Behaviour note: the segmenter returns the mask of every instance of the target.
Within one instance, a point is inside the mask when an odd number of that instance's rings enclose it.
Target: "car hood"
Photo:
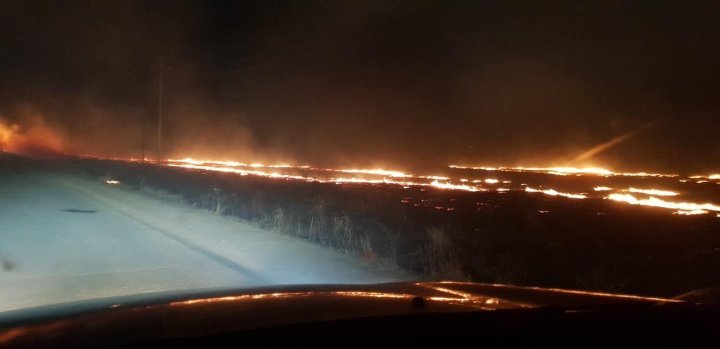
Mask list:
[[[360,318],[415,314],[490,311],[509,309],[553,307],[571,308],[616,305],[645,305],[686,302],[681,300],[559,289],[456,282],[416,282],[369,285],[330,285],[284,286],[261,288],[147,294],[94,300],[0,313],[0,343],[22,342],[29,339],[36,340],[50,336],[74,334],[79,335],[92,330],[94,335],[123,332],[136,336],[143,331],[169,337],[200,335],[261,328],[283,325]]]

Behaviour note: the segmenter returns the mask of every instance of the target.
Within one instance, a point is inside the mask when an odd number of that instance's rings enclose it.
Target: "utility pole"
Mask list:
[[[157,114],[157,127],[156,162],[160,163],[164,160],[163,145],[163,101],[164,79],[164,61],[162,57],[159,60],[158,87]],[[221,72],[219,74],[234,73],[244,70],[267,65],[272,63],[263,63],[252,66],[248,66]],[[147,121],[143,120],[142,156],[142,160],[145,161],[146,147],[146,126]],[[174,65],[171,65],[171,70],[174,70]],[[210,75],[218,75],[217,73]]]
[[[147,130],[146,132],[147,126],[147,117],[149,116],[143,113],[142,118],[141,142],[141,157],[140,161],[145,163],[146,155],[146,140],[147,134],[146,136]]]
[[[157,162],[159,163],[163,160],[162,147],[162,122],[163,100],[163,87],[164,63],[162,59],[160,60],[159,71],[158,98],[157,129]]]

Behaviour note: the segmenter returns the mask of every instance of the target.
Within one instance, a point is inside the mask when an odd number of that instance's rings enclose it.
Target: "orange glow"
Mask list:
[[[415,178],[425,179],[442,180],[450,180],[450,178],[441,176],[418,176]]]
[[[332,291],[326,292],[320,291],[318,292],[285,292],[231,296],[195,299],[170,303],[171,306],[179,306],[209,303],[234,302],[240,301],[266,299],[274,299],[300,297],[321,296],[359,297],[393,299],[410,299],[416,297],[410,294],[378,292],[352,291]],[[450,293],[461,298],[449,297],[428,297],[429,300],[444,302],[473,301],[481,298],[460,292],[447,292],[442,288],[432,288],[442,292]],[[500,301],[495,298],[482,298],[484,304],[496,304]]]
[[[483,305],[497,305],[501,303],[500,299],[492,297],[477,296],[473,294],[453,289],[420,283],[414,285],[455,296],[456,297],[444,297],[436,296],[427,298],[430,300],[452,303],[469,303],[473,304],[478,308],[486,310],[492,310],[497,308],[488,308]],[[532,305],[521,303],[513,302],[513,307],[533,307]],[[440,285],[446,282],[439,282]]]
[[[383,184],[392,184],[404,186],[429,186],[441,189],[462,190],[474,192],[482,190],[474,186],[450,183],[448,177],[436,176],[414,176],[403,172],[380,169],[324,169],[307,166],[275,165],[249,164],[231,161],[218,161],[198,160],[190,158],[170,159],[167,165],[173,167],[179,167],[200,170],[214,171],[279,179],[286,179],[328,183]],[[306,176],[285,174],[263,170],[267,168],[286,168],[312,171],[357,174],[376,176],[381,178],[347,177],[332,177],[324,179]],[[431,182],[401,180],[399,178],[425,180],[434,180]]]
[[[284,164],[266,165],[259,163],[253,163],[249,164],[235,161],[221,161],[199,160],[191,158],[186,158],[182,159],[169,159],[167,163],[179,164],[202,165],[218,165],[226,167],[240,167],[263,168],[278,168],[299,169],[328,172],[335,172],[363,174],[404,178],[414,177],[413,176],[402,172],[382,169],[326,169],[316,168],[305,165],[299,166]],[[448,179],[443,177],[437,177],[439,178]]]
[[[460,291],[442,287],[432,287],[432,289],[445,293],[451,294],[460,297],[465,300],[470,300],[477,297],[472,294]],[[415,284],[418,285],[422,286],[422,284]]]
[[[475,170],[494,171],[501,171],[505,168],[501,167],[469,167],[467,166],[453,165],[452,164],[448,166],[449,168],[460,169],[471,169]]]
[[[555,196],[560,196],[575,199],[586,199],[587,197],[586,195],[582,194],[575,194],[559,192],[553,189],[548,189],[542,190],[529,187],[526,187],[525,190],[526,192],[537,193],[542,193],[546,195]]]
[[[209,298],[204,298],[180,301],[170,303],[170,306],[187,306],[199,304],[230,302],[250,301],[266,299],[277,299],[307,297],[353,297],[370,298],[393,299],[414,299],[417,295],[402,293],[374,292],[358,291],[311,291],[309,292],[286,292],[232,296]],[[492,297],[476,296],[472,294],[447,288],[417,283],[416,285],[427,289],[446,294],[448,296],[428,296],[422,297],[428,301],[440,303],[453,304],[463,303],[484,310],[494,310],[505,301],[498,298]],[[534,307],[534,305],[522,303],[513,302],[509,302],[505,307],[524,307],[522,308]]]
[[[614,173],[606,169],[601,168],[587,167],[583,168],[569,167],[553,167],[549,168],[530,168],[524,169],[525,171],[541,172],[558,175],[580,174],[599,175],[604,176],[613,175]],[[521,167],[517,169],[524,170]]]
[[[693,215],[706,214],[709,212],[705,210],[689,210],[691,211],[683,210],[679,210],[677,211],[676,211],[672,214],[687,215]]]
[[[336,291],[334,292],[291,292],[275,293],[259,294],[206,298],[189,300],[170,303],[171,306],[190,305],[202,303],[234,302],[247,300],[270,299],[313,296],[318,295],[326,295],[358,297],[404,299],[413,298],[413,296],[408,294],[401,294],[377,292],[349,291]]]
[[[313,181],[314,179],[310,177],[299,176],[291,175],[284,175],[274,172],[268,172],[257,170],[244,170],[232,167],[209,166],[207,165],[175,164],[168,164],[168,166],[175,167],[180,167],[194,169],[199,169],[203,170],[223,172],[234,173],[242,175],[252,175],[271,178],[280,178]]]
[[[378,168],[372,169],[335,169],[283,164],[268,165],[259,163],[247,163],[232,161],[201,160],[190,158],[172,159],[161,165],[206,171],[233,173],[243,176],[256,176],[268,178],[323,183],[348,184],[396,185],[406,189],[417,187],[425,188],[429,187],[445,190],[456,190],[472,192],[482,192],[491,190],[500,194],[511,191],[523,191],[529,193],[539,193],[550,196],[577,199],[600,198],[637,205],[665,208],[678,215],[720,214],[720,206],[710,203],[699,203],[664,200],[660,197],[680,197],[683,193],[664,189],[630,187],[626,189],[617,189],[606,186],[589,186],[586,192],[569,192],[543,187],[537,183],[521,184],[517,187],[507,186],[512,181],[493,178],[477,179],[473,180],[461,177],[453,179],[444,176],[416,175],[405,172]],[[450,168],[479,169],[490,171],[504,171],[540,173],[552,175],[582,175],[606,177],[611,176],[636,176],[675,177],[668,174],[628,173],[614,172],[603,168],[591,167],[580,168],[572,167],[515,167],[511,168],[497,167],[477,167],[473,168],[451,165]],[[712,174],[701,178],[718,178],[720,175]],[[128,161],[140,161],[137,159],[113,159]],[[454,210],[443,206],[437,209]],[[636,193],[649,196],[635,197]],[[492,185],[490,189],[482,186],[486,184]],[[108,180],[107,184],[119,184]]]
[[[381,169],[344,169],[342,170],[337,170],[338,172],[353,173],[380,175],[394,177],[413,177],[410,175],[408,175],[402,172],[396,171],[392,171]]]
[[[52,129],[44,124],[41,119],[37,118],[29,121],[29,127],[22,127],[16,124],[10,123],[0,118],[0,150],[12,153],[23,154],[31,154],[54,153],[59,152],[62,148],[62,143],[59,135]]]
[[[627,191],[633,193],[640,193],[649,195],[664,196],[675,196],[679,195],[679,193],[671,191],[666,190],[652,189],[642,189],[634,188],[630,187]]]
[[[711,211],[720,212],[720,206],[708,203],[701,204],[685,202],[672,202],[663,200],[652,196],[647,199],[639,199],[630,194],[621,194],[615,193],[607,196],[606,198],[611,200],[628,203],[634,205],[639,205],[672,209],[686,212],[684,213],[677,212],[680,214],[687,214],[687,212],[699,212],[691,214],[700,214],[699,211]]]
[[[261,169],[260,165],[253,166],[240,163],[205,161],[194,160],[189,158],[181,160],[170,160],[167,165],[173,167],[179,167],[200,170],[214,171],[230,173],[235,173],[241,175],[251,175],[269,178],[279,179],[300,180],[304,181],[341,184],[344,183],[367,184],[392,184],[404,186],[430,186],[441,189],[462,190],[474,192],[481,190],[473,186],[440,182],[440,180],[447,180],[446,177],[423,176],[415,177],[400,172],[375,169],[377,170],[341,170],[323,169],[320,171],[327,171],[347,173],[358,173],[376,175],[388,175],[390,178],[371,179],[358,177],[332,177],[327,179],[323,179],[299,175],[292,175],[265,171]],[[438,178],[430,183],[398,180],[399,177],[406,178],[417,178],[421,179]],[[269,168],[276,168],[277,166],[268,166],[262,165],[262,167]],[[303,169],[315,170],[313,168],[303,167]],[[244,169],[241,167],[250,167],[253,169]],[[219,166],[214,164],[223,164]]]
[[[272,293],[268,294],[243,295],[237,296],[230,296],[210,298],[195,299],[191,300],[175,302],[170,303],[171,306],[187,305],[191,305],[201,303],[234,302],[232,301],[252,300],[270,298],[284,298],[294,296],[299,296],[304,295],[299,293]]]
[[[496,179],[492,178],[487,178],[489,179],[480,180],[482,179],[473,180],[472,183],[481,183],[492,184],[496,184],[500,183],[500,181]],[[511,181],[502,181],[503,184],[507,184],[511,183]],[[463,181],[462,179],[461,182]]]
[[[329,293],[333,295],[346,296],[362,297],[383,298],[401,298],[399,299],[407,298],[411,298],[414,296],[407,294],[398,294],[390,293],[374,292],[352,291],[334,291]]]
[[[694,179],[698,179],[703,181],[697,181],[697,183],[703,183],[707,181],[708,180],[719,180],[720,178],[720,174],[711,174],[706,176],[704,175],[699,175],[691,176],[688,178]]]
[[[10,143],[14,135],[18,130],[18,125],[12,124],[8,124],[4,122],[0,118],[0,150],[4,150],[12,145]]]
[[[537,291],[541,292],[546,291],[566,294],[583,295],[600,297],[619,298],[644,301],[649,301],[665,303],[683,303],[686,301],[667,298],[653,297],[648,297],[624,294],[615,294],[593,291],[572,290],[555,288],[530,287],[512,286],[501,284],[485,284],[485,285],[499,288],[514,289],[524,289]],[[455,282],[446,282],[450,284]]]
[[[466,169],[490,171],[513,172],[533,172],[564,176],[569,175],[594,175],[607,177],[612,176],[650,177],[678,177],[678,174],[665,174],[641,172],[615,172],[607,169],[595,167],[570,167],[570,166],[554,167],[478,167],[454,165],[449,165],[450,168],[459,169]]]
[[[363,184],[361,183],[372,184],[406,184],[406,182],[399,182],[387,179],[367,179],[351,177],[345,178],[333,178],[332,181],[338,184],[347,183],[358,183]]]
[[[459,185],[447,183],[442,183],[437,180],[434,180],[430,185],[437,188],[444,189],[464,190],[474,192],[481,190],[473,186],[465,185]]]
[[[197,165],[216,165],[228,167],[240,167],[263,168],[309,168],[309,166],[295,166],[283,164],[269,165],[265,165],[258,163],[253,163],[249,164],[235,161],[225,161],[203,160],[197,160],[189,157],[182,159],[170,159],[166,161],[169,163],[173,163]]]
[[[590,167],[581,168],[573,167],[530,167],[474,167],[454,165],[449,165],[450,168],[461,169],[467,169],[491,171],[512,172],[538,172],[557,175],[582,174],[588,174],[608,176],[614,174],[613,172],[605,169]]]

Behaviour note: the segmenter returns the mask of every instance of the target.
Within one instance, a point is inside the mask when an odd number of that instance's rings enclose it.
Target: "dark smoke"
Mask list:
[[[720,36],[718,8],[710,3],[684,7],[681,3],[658,5],[605,2],[597,4],[512,2],[450,3],[429,1],[409,2],[366,1],[356,2],[241,2],[233,3],[158,1],[78,1],[69,6],[47,1],[0,1],[0,116],[21,124],[29,122],[23,109],[31,109],[60,136],[62,148],[71,152],[133,157],[155,156],[158,74],[161,59],[164,63],[164,149],[166,155],[334,166],[372,167],[376,166],[429,170],[452,163],[476,165],[567,165],[587,149],[657,119],[655,126],[583,162],[623,169],[674,171],[710,171],[718,168],[716,161],[719,104],[715,86],[720,77],[720,47],[712,38]]]

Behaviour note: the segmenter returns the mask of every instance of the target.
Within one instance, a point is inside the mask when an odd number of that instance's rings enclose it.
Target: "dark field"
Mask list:
[[[404,188],[398,185],[313,183],[163,167],[147,164],[92,160],[56,160],[42,165],[46,170],[80,171],[93,177],[119,180],[122,186],[185,201],[199,208],[253,222],[258,226],[346,252],[381,268],[396,265],[417,275],[418,279],[446,279],[618,292],[648,295],[673,296],[692,290],[717,285],[720,278],[720,219],[713,214],[686,216],[672,214],[671,210],[630,205],[593,197],[583,200],[570,199],[520,191],[498,192],[471,192],[421,187]],[[627,185],[642,179],[604,178],[600,184],[597,179],[578,176],[564,177],[535,174],[512,174],[514,183],[539,183],[545,180],[548,188],[601,185]],[[715,183],[707,183],[708,190],[691,195],[700,197],[717,190]]]

